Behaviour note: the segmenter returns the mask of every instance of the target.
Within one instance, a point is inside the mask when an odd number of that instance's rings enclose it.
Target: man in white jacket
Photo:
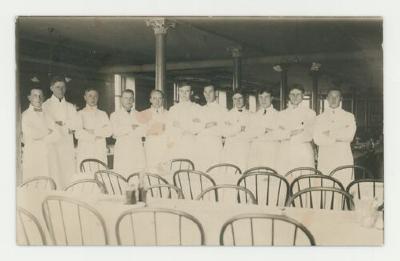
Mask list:
[[[227,112],[226,108],[218,104],[216,100],[215,87],[212,85],[204,86],[203,93],[207,103],[201,107],[201,114],[200,116],[202,124],[197,139],[196,153],[197,165],[197,169],[205,171],[213,165],[220,163],[220,159],[222,150],[222,141],[224,122]]]
[[[224,129],[225,143],[224,148],[222,153],[222,157],[221,161],[224,163],[230,163],[238,166],[243,172],[246,168],[250,142],[249,131],[250,112],[245,108],[244,97],[243,93],[239,90],[234,92],[232,99],[233,101],[233,108],[227,113],[227,117],[224,121],[225,124]]]
[[[22,163],[23,181],[38,176],[46,176],[55,178],[50,170],[50,159],[49,146],[60,137],[55,127],[55,123],[46,116],[42,109],[43,97],[43,93],[41,89],[35,88],[30,91],[28,98],[30,102],[29,108],[22,113],[22,136],[24,145]]]
[[[107,155],[106,138],[112,135],[112,128],[107,113],[97,108],[97,105],[99,97],[98,91],[92,88],[85,90],[84,99],[86,102],[86,106],[78,112],[79,119],[78,123],[78,127],[75,135],[78,140],[77,160],[78,166],[84,159],[97,159],[107,164]]]
[[[43,103],[43,109],[45,113],[55,125],[57,130],[61,136],[59,140],[55,143],[53,143],[51,157],[51,170],[56,176],[56,181],[59,185],[59,187],[63,187],[69,184],[73,176],[76,172],[75,150],[73,140],[73,135],[77,127],[78,119],[76,109],[74,105],[66,101],[65,97],[66,87],[66,83],[64,78],[56,76],[51,79],[50,88],[53,94],[53,95]]]
[[[316,114],[314,111],[307,106],[301,106],[304,94],[304,89],[300,84],[295,84],[290,88],[289,95],[289,101],[288,108],[279,113],[277,127],[278,125],[278,134],[281,142],[276,167],[280,175],[285,175],[289,170],[300,167],[315,167],[314,160],[314,151],[311,143]]]
[[[126,177],[133,173],[143,171],[146,165],[142,139],[145,137],[145,129],[143,124],[138,119],[138,113],[134,108],[134,91],[127,89],[121,93],[121,108],[112,113],[110,118],[112,123],[113,135],[116,140],[114,151],[114,164],[113,169],[118,173]]]
[[[247,168],[263,166],[275,169],[277,155],[279,147],[279,141],[276,134],[278,117],[279,112],[273,107],[272,102],[273,97],[270,89],[265,88],[258,91],[258,98],[260,106],[259,110],[251,117],[251,121],[249,129],[251,139],[250,150],[247,163]]]
[[[313,135],[315,143],[318,145],[318,169],[323,173],[327,175],[335,168],[344,165],[354,165],[353,157],[350,145],[354,137],[356,129],[356,122],[353,114],[344,110],[340,107],[342,96],[340,89],[332,89],[328,91],[327,98],[329,106],[324,112],[317,117]],[[344,183],[348,184],[351,180],[344,180]]]

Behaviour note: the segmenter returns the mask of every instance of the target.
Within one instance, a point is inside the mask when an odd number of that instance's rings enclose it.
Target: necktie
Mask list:
[[[237,111],[241,112],[244,110],[240,109]]]
[[[264,113],[262,114],[266,115],[267,110],[265,109],[264,108]]]
[[[158,108],[156,111],[157,115],[159,112]]]
[[[129,115],[131,113],[131,109],[127,110],[127,111]]]

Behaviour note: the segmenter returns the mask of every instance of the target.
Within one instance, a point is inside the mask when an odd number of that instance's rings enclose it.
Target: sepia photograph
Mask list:
[[[16,104],[15,108],[16,130],[16,244],[20,246],[377,246],[384,247],[384,156],[383,17],[377,16],[24,16],[15,18]]]

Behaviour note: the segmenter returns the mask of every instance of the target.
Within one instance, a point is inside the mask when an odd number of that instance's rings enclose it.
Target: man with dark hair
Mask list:
[[[207,103],[201,107],[201,118],[202,124],[200,132],[197,138],[197,167],[199,170],[206,171],[211,166],[220,163],[220,159],[222,150],[222,141],[224,122],[227,111],[224,107],[218,104],[216,100],[216,91],[214,85],[208,85],[203,88],[203,94]]]
[[[112,135],[112,128],[108,116],[106,112],[98,109],[97,107],[99,96],[98,91],[93,88],[85,89],[84,98],[86,105],[82,110],[78,111],[78,117],[79,119],[76,133],[76,137],[78,140],[77,159],[78,167],[81,162],[86,159],[97,159],[107,164],[107,150],[105,137],[106,138]]]
[[[179,98],[179,102],[171,107],[169,111],[169,121],[168,130],[170,142],[169,146],[170,148],[170,155],[171,159],[176,158],[187,158],[193,161],[196,159],[196,136],[200,131],[202,124],[200,118],[200,106],[189,99],[192,94],[192,87],[189,83],[179,84],[178,92]]]
[[[58,174],[56,180],[61,188],[62,187],[70,183],[72,175],[76,172],[75,151],[73,141],[73,134],[77,128],[78,116],[74,105],[65,100],[66,83],[63,77],[56,76],[51,79],[51,84],[50,88],[52,92],[52,96],[43,103],[43,109],[44,111],[56,125],[57,129],[61,136],[57,143],[54,143],[52,147],[53,151],[52,156],[53,158],[51,166],[51,171]]]
[[[135,172],[139,172],[145,170],[145,157],[141,138],[145,136],[145,130],[143,123],[139,122],[138,113],[134,108],[134,91],[127,89],[121,93],[121,108],[117,108],[111,115],[111,120],[113,132],[113,136],[116,140],[114,148],[114,170],[118,173],[126,177]]]
[[[280,112],[277,122],[279,138],[281,142],[276,167],[278,171],[281,175],[285,175],[289,170],[300,167],[315,167],[314,160],[314,155],[313,148],[311,143],[316,114],[313,110],[305,106],[300,106],[303,101],[304,91],[303,85],[295,84],[291,86],[289,93],[289,101],[288,108]]]
[[[50,155],[49,146],[60,137],[56,129],[54,122],[49,119],[42,110],[43,96],[43,91],[38,88],[32,88],[28,97],[30,103],[29,108],[22,113],[22,131],[24,147],[23,151],[22,168],[24,181],[37,176],[48,176],[54,178],[53,174],[50,170]]]
[[[244,95],[241,90],[236,90],[233,94],[232,98],[233,102],[233,107],[227,114],[225,121],[224,136],[226,137],[223,151],[222,156],[222,162],[226,163],[230,163],[238,166],[242,170],[246,168],[249,149],[249,144],[248,127],[249,123],[250,113],[245,107]]]
[[[329,107],[325,108],[324,112],[317,117],[313,135],[315,143],[319,146],[318,155],[318,169],[323,173],[327,175],[335,168],[344,165],[354,165],[353,157],[350,145],[354,137],[356,129],[356,122],[353,114],[344,110],[341,108],[342,94],[339,88],[331,88],[327,94],[327,99]],[[348,184],[352,181],[343,176],[352,176],[350,175],[340,175],[339,180],[344,184]]]
[[[276,156],[278,152],[279,142],[276,133],[277,129],[278,111],[273,107],[272,102],[273,97],[271,89],[266,88],[258,90],[258,98],[260,106],[259,110],[251,117],[250,131],[251,142],[247,165],[247,168],[262,166],[271,167],[269,168],[275,169],[276,160]]]

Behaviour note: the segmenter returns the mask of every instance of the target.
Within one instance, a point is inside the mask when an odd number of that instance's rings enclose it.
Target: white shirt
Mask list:
[[[201,107],[201,115],[202,127],[201,131],[199,135],[206,136],[215,136],[219,137],[222,136],[224,128],[224,120],[226,117],[227,113],[227,109],[220,105],[215,101],[211,103],[208,103],[205,105]],[[217,124],[213,126],[206,128],[207,123],[212,123],[210,122],[214,122]]]

